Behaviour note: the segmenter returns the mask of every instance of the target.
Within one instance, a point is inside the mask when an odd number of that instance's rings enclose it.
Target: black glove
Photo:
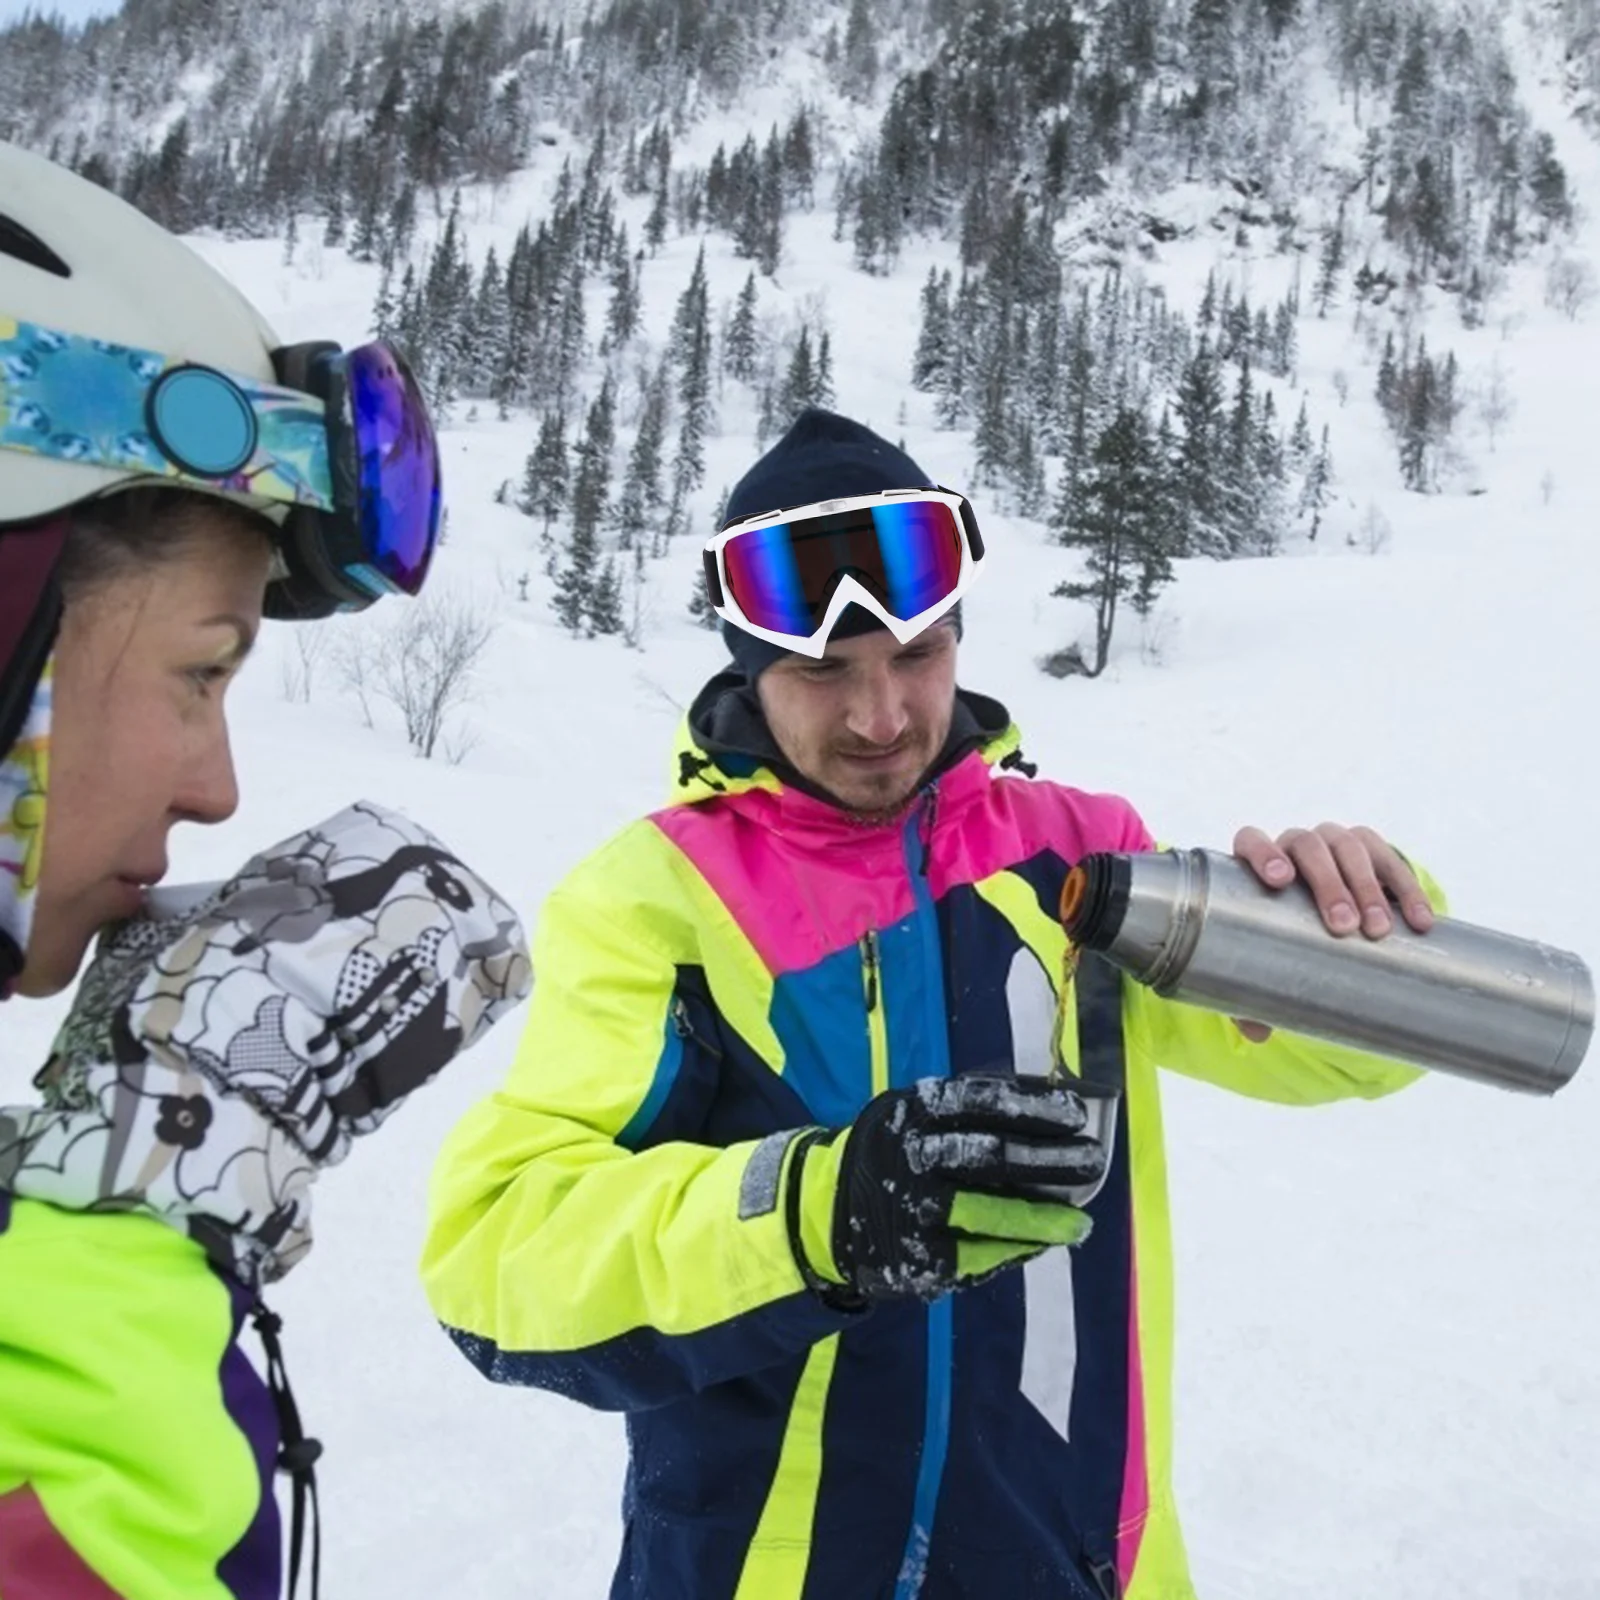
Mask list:
[[[788,1192],[791,1240],[806,1280],[836,1303],[851,1296],[872,1300],[912,1295],[929,1300],[1028,1260],[1050,1246],[1079,1244],[1089,1233],[1090,1220],[1063,1192],[1098,1183],[1105,1170],[1107,1151],[1084,1131],[1088,1112],[1078,1093],[1041,1079],[969,1076],[924,1081],[876,1096],[847,1129],[801,1134],[790,1170]]]

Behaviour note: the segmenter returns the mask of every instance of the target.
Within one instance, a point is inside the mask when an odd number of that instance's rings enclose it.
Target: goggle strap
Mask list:
[[[984,545],[973,508],[963,495],[958,502],[961,522],[967,537],[970,554],[974,563],[982,560],[984,555]]]
[[[713,607],[723,607],[726,602],[720,577],[718,557],[714,551],[708,549],[703,551],[703,559],[706,583],[710,602]]]
[[[325,358],[342,354],[342,347],[333,341],[308,341],[296,345],[280,347],[272,352],[270,357],[279,382],[285,387],[314,395],[326,402],[328,385],[327,376],[329,369]]]
[[[353,584],[329,556],[329,520],[302,507],[291,511],[279,532],[278,547],[288,574],[269,585],[265,614],[275,620],[316,620],[341,611],[363,609],[377,597]]]

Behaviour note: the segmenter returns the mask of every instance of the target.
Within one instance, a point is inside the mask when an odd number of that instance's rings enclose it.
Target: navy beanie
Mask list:
[[[786,433],[756,462],[731,490],[723,522],[846,496],[870,494],[892,489],[938,487],[911,457],[860,423],[816,407],[803,410]],[[734,660],[752,685],[764,669],[793,652],[724,621],[720,630]],[[872,613],[853,603],[845,609],[830,637],[852,637],[884,626]],[[959,603],[950,613],[959,638],[961,626]]]

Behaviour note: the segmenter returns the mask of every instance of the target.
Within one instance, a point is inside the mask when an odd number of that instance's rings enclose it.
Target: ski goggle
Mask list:
[[[240,494],[288,507],[278,542],[285,571],[269,586],[268,614],[305,617],[361,609],[386,593],[416,594],[422,588],[439,536],[441,493],[438,449],[426,403],[402,355],[383,340],[348,352],[323,341],[273,351],[276,384],[151,352],[0,316],[0,447],[216,493]]]
[[[742,519],[725,527],[704,547],[705,574],[710,602],[719,616],[748,632],[800,654],[821,658],[839,614],[853,601],[877,616],[902,645],[909,642],[952,608],[981,570],[985,548],[971,506],[963,496],[944,489],[911,489],[848,498]]]

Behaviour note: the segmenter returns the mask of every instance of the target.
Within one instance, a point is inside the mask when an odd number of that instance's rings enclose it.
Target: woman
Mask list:
[[[48,996],[72,983],[94,938],[109,927],[39,1084],[43,1104],[0,1107],[0,1594],[7,1600],[277,1599],[283,1580],[273,1466],[297,1473],[292,1568],[298,1568],[300,1491],[317,1447],[301,1438],[277,1357],[273,1318],[263,1319],[272,1385],[263,1383],[237,1343],[261,1284],[282,1275],[309,1248],[309,1183],[527,991],[521,928],[492,891],[419,828],[374,806],[355,807],[255,858],[225,885],[165,917],[150,905],[176,822],[222,822],[238,803],[222,702],[264,615],[322,615],[421,587],[438,530],[437,452],[420,396],[390,349],[279,348],[249,304],[186,247],[109,194],[17,148],[0,143],[0,998]]]

